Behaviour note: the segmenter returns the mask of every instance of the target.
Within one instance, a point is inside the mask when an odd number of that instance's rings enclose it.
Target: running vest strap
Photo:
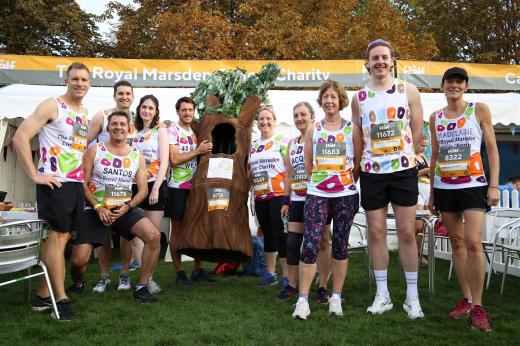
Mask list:
[[[442,189],[457,189],[484,186],[487,184],[480,152],[482,137],[482,131],[476,117],[474,103],[468,103],[463,113],[452,119],[447,119],[442,109],[436,112],[435,117],[435,134],[438,142],[439,150],[439,154],[435,169],[434,187]]]
[[[196,157],[188,161],[179,165],[170,168],[170,173],[168,179],[168,187],[180,189],[190,189],[193,176],[197,168],[197,159]],[[172,124],[168,129],[169,145],[177,145],[179,148],[179,154],[189,153],[197,148],[197,139],[191,128],[187,130],[176,124]]]
[[[290,183],[291,193],[290,197],[291,201],[305,201],[305,197],[307,192],[307,177],[305,169],[304,154],[304,144],[301,140],[301,136],[295,138],[290,142],[289,151],[289,160],[291,167],[291,172]]]
[[[118,156],[111,153],[103,142],[96,145],[96,153],[93,164],[92,176],[89,188],[97,202],[109,209],[116,207],[132,199],[132,184],[137,171],[139,167],[139,152],[133,147],[127,156]]]
[[[324,129],[324,120],[314,124],[313,141],[313,171],[307,186],[307,194],[331,198],[357,194],[356,186],[354,185],[352,172],[353,166],[354,151],[352,135],[352,123],[342,118],[340,130],[331,131]]]
[[[255,195],[255,199],[260,200],[267,200],[275,197],[284,195],[284,182],[286,169],[284,159],[287,154],[287,139],[281,135],[275,135],[265,140],[258,139],[253,142],[250,148],[249,162],[251,167],[251,173]]]
[[[414,167],[415,158],[410,123],[410,114],[406,90],[406,82],[396,79],[390,88],[384,91],[373,91],[366,86],[357,93],[360,110],[360,114],[364,145],[361,161],[361,170],[368,173],[392,173]]]
[[[43,126],[38,135],[40,146],[39,151],[38,174],[45,174],[53,173],[57,174],[61,182],[83,182],[84,174],[83,176],[82,160],[83,154],[87,146],[87,111],[86,107],[82,106],[82,111],[78,112],[73,111],[62,99],[56,97],[57,109],[57,116],[55,120]]]
[[[159,147],[158,126],[153,128],[145,131],[141,131],[137,130],[132,140],[132,147],[136,148],[143,156],[145,160],[147,172],[148,182],[154,182],[157,174],[158,174],[160,165]]]

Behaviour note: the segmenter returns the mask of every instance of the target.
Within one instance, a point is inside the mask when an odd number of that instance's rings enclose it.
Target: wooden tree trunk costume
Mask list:
[[[248,260],[252,255],[252,246],[248,218],[248,210],[247,203],[249,187],[249,180],[247,174],[247,165],[249,149],[251,142],[251,127],[260,103],[260,98],[256,96],[250,96],[241,109],[239,118],[227,117],[220,113],[203,115],[197,130],[198,141],[209,140],[214,144],[212,152],[201,156],[194,176],[190,193],[187,201],[186,210],[181,231],[177,243],[177,250],[184,254],[203,260],[213,262],[238,262]],[[207,96],[206,102],[208,106],[213,107],[219,103],[218,98],[214,96]],[[229,179],[224,177],[223,171],[229,172]],[[231,162],[232,168],[231,173],[228,169]],[[221,168],[215,170],[216,164]]]

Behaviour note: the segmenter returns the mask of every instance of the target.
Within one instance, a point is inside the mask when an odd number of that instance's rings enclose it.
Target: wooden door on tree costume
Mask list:
[[[198,167],[194,175],[182,227],[177,244],[177,250],[186,255],[206,261],[215,262],[239,262],[247,260],[252,256],[252,246],[248,218],[248,208],[247,203],[249,188],[249,181],[247,173],[247,163],[251,141],[252,123],[260,104],[260,97],[251,95],[244,104],[238,118],[228,117],[221,113],[207,114],[202,116],[196,132],[199,142],[206,140],[212,141],[213,147],[212,152],[199,157]],[[211,107],[218,105],[219,101],[217,97],[207,95],[206,104]],[[231,163],[233,173],[227,178],[225,172],[229,172]]]

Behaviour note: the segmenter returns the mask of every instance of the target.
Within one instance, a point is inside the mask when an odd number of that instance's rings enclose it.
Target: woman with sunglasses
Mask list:
[[[304,236],[299,265],[299,297],[291,317],[306,320],[310,313],[308,300],[309,290],[316,271],[316,264],[322,231],[326,224],[330,213],[333,218],[332,255],[332,294],[329,300],[329,314],[339,316],[343,315],[341,299],[341,295],[348,267],[348,243],[351,225],[359,207],[359,197],[355,184],[358,174],[361,145],[361,137],[353,131],[353,124],[340,116],[340,111],[348,105],[348,97],[343,86],[336,81],[325,80],[320,87],[318,101],[325,113],[324,119],[307,128],[305,136],[305,147],[304,152],[306,173],[309,178],[307,185],[307,194],[304,207]]]
[[[258,111],[258,128],[261,134],[260,138],[252,142],[250,149],[249,162],[255,197],[255,209],[260,226],[264,236],[264,253],[266,265],[266,271],[263,277],[256,284],[263,287],[276,285],[278,281],[278,275],[275,270],[277,254],[280,258],[280,264],[283,274],[281,289],[285,288],[288,284],[286,254],[286,236],[280,212],[284,194],[284,185],[286,170],[285,159],[287,152],[287,139],[275,131],[276,116],[272,106],[263,104]]]
[[[314,110],[308,102],[298,102],[293,109],[293,118],[296,128],[300,131],[300,135],[289,141],[288,150],[285,162],[287,169],[285,180],[285,194],[281,211],[282,218],[288,217],[287,252],[288,277],[289,283],[287,287],[279,292],[278,299],[283,300],[297,294],[298,269],[301,245],[303,240],[304,220],[304,207],[307,191],[307,175],[305,169],[304,151],[307,128],[314,123]],[[326,304],[329,298],[327,287],[331,264],[330,227],[331,215],[327,219],[327,225],[323,229],[318,259],[319,285],[316,294],[316,303],[321,304]]]

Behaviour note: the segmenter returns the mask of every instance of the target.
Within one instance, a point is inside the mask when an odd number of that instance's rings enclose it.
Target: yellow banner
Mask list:
[[[193,87],[207,78],[210,73],[219,69],[233,69],[239,67],[250,73],[258,72],[267,61],[223,60],[158,60],[54,57],[41,56],[0,55],[0,84],[22,83],[31,84],[62,85],[67,66],[76,60],[85,63],[91,71],[92,85],[97,86],[109,86],[120,80],[128,80],[136,86],[147,87]],[[470,76],[471,88],[495,90],[520,90],[520,66],[506,65],[437,62],[402,60],[398,62],[397,70],[399,77],[409,80],[419,87],[438,88],[442,75],[447,68],[457,66],[465,68]],[[282,72],[276,83],[277,87],[317,87],[324,79],[336,79],[348,86],[359,86],[364,84],[369,77],[364,66],[364,60],[274,60],[281,67]]]

